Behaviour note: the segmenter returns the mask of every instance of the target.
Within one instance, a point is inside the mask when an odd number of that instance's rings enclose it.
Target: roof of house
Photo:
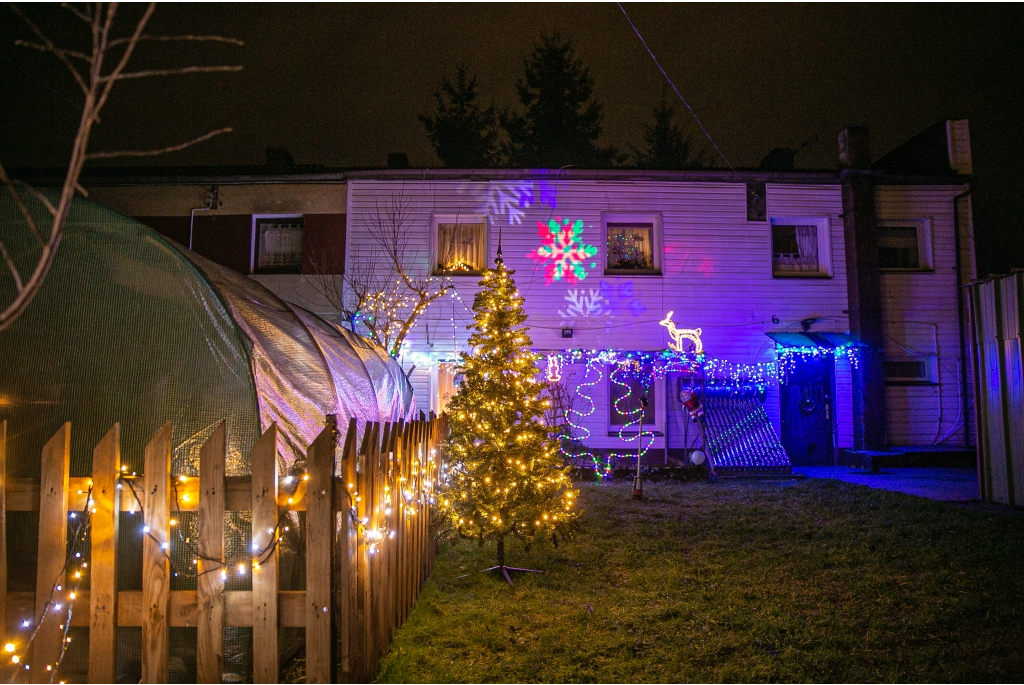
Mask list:
[[[777,171],[750,169],[731,170],[719,168],[696,170],[668,171],[623,168],[594,170],[584,169],[475,169],[417,168],[401,169],[330,167],[319,165],[297,165],[290,167],[253,166],[217,166],[171,167],[146,166],[126,167],[101,166],[84,168],[79,182],[85,186],[179,185],[202,184],[242,185],[283,184],[333,184],[356,180],[395,180],[410,181],[433,180],[495,181],[543,178],[563,180],[634,182],[752,182],[829,185],[842,183],[841,170],[811,170]],[[948,171],[944,173],[907,173],[876,168],[869,172],[882,184],[899,185],[959,185],[970,181],[972,177]],[[10,176],[40,187],[57,186],[63,182],[65,169],[29,167],[11,170]]]

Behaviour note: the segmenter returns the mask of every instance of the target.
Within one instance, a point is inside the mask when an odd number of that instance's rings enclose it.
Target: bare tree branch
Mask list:
[[[107,78],[114,77],[122,73],[135,49],[137,43],[154,11],[156,6],[155,2],[151,2],[140,19],[124,52],[114,69]],[[101,94],[97,100],[96,113],[103,107],[117,78],[112,78],[106,82]],[[97,88],[103,80],[98,69],[94,75],[94,82]],[[106,30],[100,45],[104,53],[106,48]],[[117,5],[108,6],[108,16],[112,17]]]
[[[14,185],[18,186],[31,193],[40,203],[44,205],[51,215],[56,215],[57,210],[48,198],[40,191],[34,188],[30,185],[17,179],[10,179],[9,182]],[[40,238],[40,244],[42,241]]]
[[[80,19],[84,22],[90,24],[92,23],[92,17],[82,12],[73,6],[69,3],[62,3],[62,7],[70,12]]]
[[[19,272],[11,257],[9,255],[2,241],[0,241],[0,252],[10,271],[14,279],[17,290],[20,294],[24,289],[24,287],[21,280]]]
[[[238,72],[244,69],[241,65],[220,65],[216,66],[198,66],[170,69],[150,70],[113,74],[100,79],[105,82],[109,81],[124,80],[157,76],[166,76],[199,73],[230,72]]]
[[[15,184],[7,174],[2,164],[0,164],[0,181],[7,186],[19,210],[26,221],[31,232],[39,245],[46,245],[37,227],[36,223],[23,199],[16,189]]]
[[[57,48],[49,38],[13,3],[9,3],[8,6],[32,31],[46,47],[50,51],[64,64],[71,73],[83,92],[88,93],[88,87],[85,80],[64,53],[64,51]]]
[[[233,132],[233,127],[226,127],[208,133],[204,135],[177,145],[159,149],[140,151],[122,151],[90,153],[86,155],[86,160],[99,159],[106,159],[120,157],[139,157],[159,155],[182,150],[191,146],[207,140],[222,133]]]
[[[240,46],[244,46],[244,42],[238,39],[216,35],[185,35],[171,36],[143,35],[139,37],[137,42],[148,41],[164,42],[181,41],[210,42],[220,42]],[[114,39],[109,43],[109,47],[113,47],[129,42],[128,38]]]
[[[130,37],[110,40],[118,10],[118,3],[89,3],[84,11],[64,4],[70,13],[89,25],[92,42],[91,55],[57,46],[17,7],[11,6],[12,11],[28,25],[40,42],[36,43],[21,41],[22,45],[53,54],[69,69],[85,96],[78,130],[74,140],[65,178],[56,206],[48,197],[27,185],[10,179],[0,164],[0,182],[7,186],[40,249],[35,267],[30,277],[24,281],[5,245],[0,244],[3,261],[14,279],[18,292],[13,301],[0,303],[0,330],[4,329],[20,316],[38,292],[51,266],[62,237],[64,227],[76,192],[89,195],[78,181],[86,159],[153,155],[182,149],[232,129],[220,129],[183,144],[159,150],[86,154],[92,126],[99,121],[99,114],[106,102],[116,81],[126,78],[139,78],[143,76],[222,71],[238,71],[242,67],[194,67],[127,74],[123,72],[140,40],[211,40],[240,45],[241,41],[226,38],[197,36],[167,37],[144,36],[144,30],[155,9],[155,3],[150,3],[137,23]],[[23,186],[53,215],[49,234],[44,238],[23,197],[15,186]],[[114,68],[104,75],[104,62],[113,46],[125,47]],[[82,75],[71,62],[71,58],[87,62],[89,69],[87,75]]]
[[[369,251],[349,260],[349,267],[344,277],[323,273],[314,259],[314,286],[319,294],[351,328],[384,347],[392,356],[398,356],[408,335],[432,303],[447,294],[451,287],[450,279],[444,276],[433,276],[431,268],[423,269],[422,256],[410,250],[410,212],[408,200],[399,194],[378,201],[374,214],[370,218],[368,228],[373,244]]]
[[[43,52],[52,52],[58,56],[63,55],[73,57],[89,63],[92,57],[78,51],[62,49],[19,39],[14,42],[18,46],[31,48]]]

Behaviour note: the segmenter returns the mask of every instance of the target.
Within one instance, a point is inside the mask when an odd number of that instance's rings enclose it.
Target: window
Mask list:
[[[831,277],[831,257],[829,227],[828,219],[804,219],[772,218],[771,225],[772,272],[774,277]]]
[[[435,259],[433,273],[437,275],[468,275],[472,276],[479,275],[488,264],[487,256],[488,238],[486,221],[480,217],[464,218],[452,217],[434,217]]]
[[[937,385],[937,358],[933,356],[922,356],[920,357],[903,357],[887,359],[883,362],[884,377],[886,385]]]
[[[879,269],[887,271],[926,271],[932,269],[930,250],[930,219],[913,219],[911,220],[879,220],[877,237],[878,249]]]
[[[435,367],[436,377],[434,385],[435,391],[432,401],[431,410],[439,416],[447,411],[448,404],[457,392],[455,383],[457,366],[455,362],[441,362]]]
[[[255,273],[301,273],[303,246],[303,217],[256,217],[254,229],[255,262],[254,268]]]
[[[649,215],[645,217],[630,217],[605,215],[606,250],[605,274],[637,275],[656,275],[660,274],[659,217]]]
[[[616,435],[623,426],[630,425],[623,433],[636,435],[638,427],[637,419],[641,405],[640,398],[646,396],[648,404],[643,413],[644,432],[652,431],[657,434],[661,434],[665,413],[656,398],[663,396],[664,380],[654,380],[645,388],[640,380],[622,372],[617,372],[617,365],[611,365],[607,368],[608,404],[608,427],[610,435]],[[650,379],[651,369],[648,364],[643,375]],[[628,387],[623,387],[620,383],[625,383]]]

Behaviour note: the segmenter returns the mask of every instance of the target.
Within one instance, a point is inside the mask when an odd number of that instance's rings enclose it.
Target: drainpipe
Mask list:
[[[188,247],[191,251],[193,248],[193,238],[194,216],[195,211],[208,211],[212,208],[208,207],[200,207],[198,208],[193,208],[190,213],[190,226]]]
[[[960,349],[960,380],[961,410],[963,418],[963,447],[969,447],[969,435],[968,424],[969,420],[968,403],[967,365],[968,365],[966,333],[965,326],[965,301],[963,288],[966,284],[963,277],[963,268],[961,252],[961,226],[959,209],[961,200],[970,196],[972,191],[969,187],[966,192],[956,195],[953,199],[955,268],[957,278],[957,287],[958,321]]]

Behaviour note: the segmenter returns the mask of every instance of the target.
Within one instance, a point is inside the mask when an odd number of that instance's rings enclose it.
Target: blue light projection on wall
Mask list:
[[[578,283],[587,277],[587,268],[596,268],[596,263],[588,261],[597,254],[597,247],[583,242],[583,221],[578,219],[574,221],[568,218],[557,217],[548,221],[546,225],[542,222],[538,222],[538,234],[541,239],[541,245],[527,255],[534,261],[545,264],[545,284],[549,285],[558,280],[565,279],[567,283]]]

